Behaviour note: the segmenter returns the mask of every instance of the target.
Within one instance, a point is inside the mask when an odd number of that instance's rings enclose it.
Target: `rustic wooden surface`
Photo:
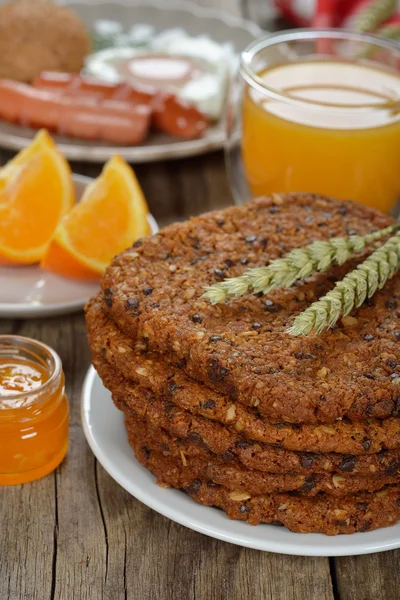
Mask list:
[[[90,363],[82,314],[70,316],[26,321],[0,321],[0,333],[16,333],[40,339],[56,349],[63,360],[71,406],[70,447],[67,458],[54,474],[32,484],[0,489],[0,600],[297,600],[398,600],[400,596],[400,551],[338,559],[294,557],[258,552],[217,541],[179,526],[147,508],[120,488],[98,464],[85,441],[80,421],[80,393],[83,379]],[[137,173],[153,213],[161,224],[230,203],[230,194],[221,152],[203,157],[137,167]],[[254,20],[264,27],[269,27],[267,0],[201,0],[201,4],[220,7]],[[100,171],[98,166],[77,164],[73,166],[75,171],[94,176]],[[0,164],[11,155],[0,151]]]

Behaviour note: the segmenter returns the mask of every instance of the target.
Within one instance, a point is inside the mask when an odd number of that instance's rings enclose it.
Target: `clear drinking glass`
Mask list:
[[[309,30],[305,29],[277,33],[258,39],[242,52],[238,76],[231,86],[227,114],[227,136],[225,152],[229,178],[236,203],[242,203],[252,197],[274,193],[303,192],[319,193],[343,199],[350,199],[388,212],[400,196],[400,44],[368,35],[336,30]]]

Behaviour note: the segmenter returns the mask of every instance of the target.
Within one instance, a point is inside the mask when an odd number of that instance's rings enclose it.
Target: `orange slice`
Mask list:
[[[106,163],[100,176],[86,188],[81,200],[68,215],[63,218],[56,230],[41,264],[43,268],[64,276],[92,280],[98,279],[114,256],[128,247],[137,239],[151,233],[147,218],[149,211],[141,189],[132,168],[120,157],[115,156]]]
[[[27,264],[39,262],[44,253],[60,219],[70,210],[74,203],[74,187],[69,166],[46,131],[44,130],[38,133],[30,145],[0,169],[0,264],[16,263]]]

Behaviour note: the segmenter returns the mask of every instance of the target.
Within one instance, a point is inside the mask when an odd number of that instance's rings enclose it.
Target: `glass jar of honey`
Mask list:
[[[10,335],[0,335],[0,485],[13,485],[35,480],[53,471],[63,460],[68,448],[68,403],[64,388],[64,376],[60,358],[51,348],[40,342],[25,337]]]

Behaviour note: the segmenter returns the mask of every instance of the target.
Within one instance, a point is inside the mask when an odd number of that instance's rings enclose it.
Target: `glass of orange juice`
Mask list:
[[[239,204],[253,196],[292,192],[309,192],[323,194],[342,199],[350,199],[389,212],[400,196],[400,44],[368,35],[336,30],[309,30],[288,31],[270,35],[255,41],[242,53],[237,85],[232,86],[231,100],[227,113],[228,133],[226,147],[227,166],[235,199]]]

